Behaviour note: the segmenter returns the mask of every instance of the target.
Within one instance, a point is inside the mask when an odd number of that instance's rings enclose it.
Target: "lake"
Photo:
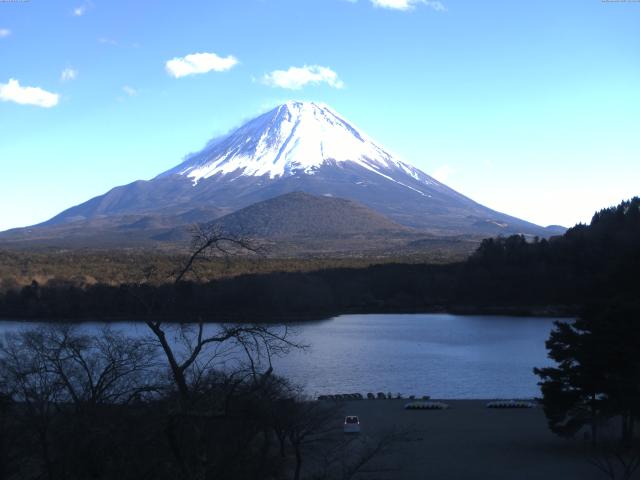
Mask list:
[[[433,398],[481,399],[500,398],[529,398],[540,395],[536,377],[532,371],[533,367],[551,365],[544,345],[555,319],[530,317],[484,316],[467,316],[443,314],[367,314],[363,315],[344,315],[325,320],[295,324],[298,342],[310,345],[308,351],[296,352],[274,361],[275,371],[304,386],[306,392],[310,395],[345,393],[389,392],[407,395],[429,395]],[[120,322],[113,326],[135,336],[146,333],[146,326],[140,323]],[[38,323],[0,322],[0,333],[33,327]],[[99,329],[102,323],[83,324],[83,329]]]

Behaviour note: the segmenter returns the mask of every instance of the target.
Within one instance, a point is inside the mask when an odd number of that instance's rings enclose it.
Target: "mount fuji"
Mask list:
[[[94,230],[113,238],[114,232],[126,231],[128,238],[163,239],[162,232],[197,222],[209,222],[254,204],[294,192],[303,192],[312,196],[335,197],[355,202],[390,220],[400,228],[437,236],[467,235],[480,237],[518,233],[543,236],[559,233],[556,229],[544,228],[485,207],[441,183],[412,165],[398,158],[325,104],[291,101],[259,116],[229,134],[211,141],[199,152],[188,156],[182,163],[148,181],[138,181],[119,187],[67,210],[37,226],[5,232],[2,237],[16,239],[70,238],[87,235]]]

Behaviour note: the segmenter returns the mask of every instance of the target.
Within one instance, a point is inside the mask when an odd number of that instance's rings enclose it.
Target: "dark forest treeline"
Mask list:
[[[596,213],[590,225],[576,225],[561,237],[530,241],[521,236],[485,240],[468,261],[447,265],[411,264],[388,264],[357,268],[331,268],[314,271],[250,274],[203,283],[189,282],[159,285],[128,283],[117,286],[98,284],[83,288],[62,282],[44,285],[33,284],[18,290],[9,291],[0,297],[0,316],[5,318],[80,319],[135,319],[151,315],[179,321],[228,319],[253,321],[355,312],[426,311],[496,312],[549,313],[576,313],[581,305],[591,301],[636,297],[639,283],[637,273],[640,269],[640,198],[636,198]]]
[[[66,250],[46,252],[29,250],[0,250],[0,293],[30,285],[34,280],[41,285],[60,282],[81,287],[97,284],[117,285],[139,281],[145,268],[153,264],[157,272],[154,284],[169,283],[177,265],[182,265],[191,253],[188,243],[178,251],[141,250]],[[378,257],[365,255],[360,257],[352,256],[320,255],[312,257],[274,257],[266,246],[260,255],[248,253],[232,257],[218,256],[199,263],[197,275],[201,282],[233,277],[245,274],[264,274],[284,271],[305,272],[331,268],[364,268],[374,264],[399,263],[413,264],[418,263],[444,264],[466,259],[480,245],[480,240],[443,239],[427,242],[429,247],[414,254],[401,254]]]

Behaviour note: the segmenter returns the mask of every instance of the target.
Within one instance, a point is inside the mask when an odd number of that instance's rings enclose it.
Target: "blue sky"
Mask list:
[[[180,162],[187,153],[200,149],[207,140],[288,99],[324,101],[394,153],[482,204],[540,224],[571,224],[588,221],[594,211],[640,193],[640,3],[591,0],[482,1],[472,0],[234,0],[200,1],[118,0],[64,1],[0,2],[0,230],[33,224],[118,185],[152,177]]]

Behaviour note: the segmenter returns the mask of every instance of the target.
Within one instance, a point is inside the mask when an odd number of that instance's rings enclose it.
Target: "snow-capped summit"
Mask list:
[[[479,236],[516,233],[525,233],[544,236],[548,233],[543,228],[485,207],[432,178],[408,163],[399,159],[329,107],[320,103],[291,101],[259,116],[229,134],[211,141],[200,152],[190,155],[183,162],[149,181],[138,181],[119,187],[63,212],[47,222],[42,226],[77,225],[82,222],[124,225],[125,230],[150,224],[159,225],[210,221],[217,217],[293,192],[352,200],[386,217],[397,224],[437,235],[472,235]],[[283,201],[274,203],[266,210],[256,207],[253,211],[261,214],[251,216],[267,225],[274,219],[269,218],[276,208],[299,197],[285,196]]]
[[[389,178],[395,171],[400,170],[418,180],[431,184],[438,183],[414,167],[398,159],[326,105],[313,102],[290,101],[254,119],[228,135],[211,142],[204,150],[187,158],[184,162],[160,176],[177,174],[191,178],[194,183],[216,175],[251,176],[267,176],[272,179],[279,177],[304,173],[312,176],[322,165],[336,163],[351,162],[382,176]]]

